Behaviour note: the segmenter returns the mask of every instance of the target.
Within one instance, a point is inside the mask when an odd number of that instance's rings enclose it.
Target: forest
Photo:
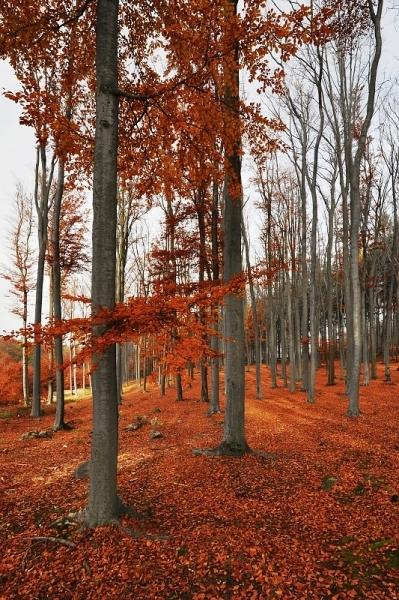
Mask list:
[[[5,100],[18,108],[19,124],[32,132],[32,186],[19,179],[10,202],[13,215],[3,247],[0,275],[8,290],[0,305],[19,324],[0,335],[0,599],[71,600],[119,598],[170,600],[399,599],[399,108],[397,58],[388,48],[397,31],[399,5],[392,0],[121,0],[2,0],[0,7],[0,59],[14,75],[15,87],[0,81]],[[0,140],[2,156],[8,155],[6,138]]]

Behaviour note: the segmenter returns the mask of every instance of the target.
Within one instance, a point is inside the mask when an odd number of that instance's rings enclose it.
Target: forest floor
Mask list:
[[[191,388],[185,388],[186,401],[175,403],[173,387],[162,399],[155,387],[148,393],[132,388],[121,407],[119,477],[120,494],[124,501],[148,516],[142,522],[126,517],[119,526],[84,531],[67,515],[85,507],[88,481],[76,480],[72,471],[90,455],[91,401],[86,399],[67,405],[67,417],[74,429],[56,433],[50,438],[21,440],[23,432],[52,427],[54,408],[48,406],[41,422],[0,409],[0,504],[2,516],[0,531],[0,599],[99,599],[169,600],[244,599],[399,599],[399,390],[397,370],[393,371],[394,385],[384,384],[381,379],[361,388],[362,416],[356,420],[347,418],[342,380],[334,388],[325,386],[325,369],[320,370],[316,405],[306,404],[304,393],[290,394],[285,388],[270,390],[268,374],[264,371],[265,400],[255,400],[253,368],[247,376],[247,440],[253,449],[273,454],[270,458],[257,453],[240,458],[194,457],[191,450],[196,447],[215,447],[221,440],[223,415],[206,416],[206,405],[198,401],[198,376]],[[147,416],[147,422],[137,431],[125,430],[139,416]],[[153,430],[161,432],[163,437],[151,439]]]

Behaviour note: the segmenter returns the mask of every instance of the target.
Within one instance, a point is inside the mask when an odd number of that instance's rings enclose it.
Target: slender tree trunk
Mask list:
[[[260,329],[255,293],[250,261],[249,250],[249,245],[245,225],[243,222],[242,227],[242,233],[246,258],[248,280],[250,292],[251,306],[253,322],[254,337],[255,355],[256,377],[256,399],[262,399],[263,397],[261,374],[261,365],[260,342]]]
[[[375,292],[374,285],[371,285],[369,292],[369,316],[370,338],[370,375],[371,379],[377,379],[376,358],[376,327],[375,304]],[[373,281],[373,274],[372,276],[371,276]]]
[[[280,326],[280,332],[281,354],[281,373],[284,387],[288,387],[287,376],[287,355],[286,332],[286,325],[285,304],[283,294],[281,296]]]
[[[293,316],[292,305],[292,286],[291,281],[287,280],[286,284],[287,306],[288,335],[288,347],[290,367],[290,379],[289,388],[290,392],[296,392],[296,362],[295,355],[294,332]]]
[[[219,352],[219,306],[213,305],[212,310],[212,314],[214,322],[213,325],[216,335],[211,335],[211,348],[215,355],[211,360],[211,394],[209,411],[209,415],[220,413],[219,389],[219,383],[220,361],[217,355]],[[219,254],[218,231],[219,205],[219,192],[218,183],[214,180],[212,191],[211,235],[212,261],[212,279],[215,283],[219,281]]]
[[[302,285],[302,316],[301,321],[302,325],[301,342],[301,356],[302,390],[307,392],[309,381],[309,345],[308,316],[308,278],[307,255],[307,205],[306,182],[306,149],[304,146],[302,149],[301,174],[301,263]]]
[[[332,269],[332,253],[334,232],[333,228],[334,224],[334,212],[336,203],[333,193],[331,199],[331,204],[329,208],[328,237],[326,262],[327,266],[327,317],[328,339],[328,379],[327,384],[331,386],[335,384],[335,369],[334,365],[336,348],[335,345],[335,330],[333,320],[333,305],[334,299]]]
[[[362,331],[363,337],[362,341],[363,357],[364,381],[364,385],[368,386],[370,380],[369,357],[369,352],[368,333],[366,313],[366,296],[365,279],[365,275],[363,279],[362,302]]]
[[[181,373],[177,373],[175,376],[176,394],[176,400],[179,401],[183,401],[183,392],[182,381],[182,377]]]
[[[276,326],[276,322],[274,302],[272,295],[272,290],[269,284],[268,296],[269,310],[269,337],[270,359],[271,387],[273,389],[277,387],[277,349]]]
[[[53,381],[54,375],[54,341],[51,339],[48,351],[48,369],[47,392],[47,404],[50,405],[53,403],[54,389]],[[50,265],[49,270],[49,316],[50,322],[54,316],[53,291],[53,267],[54,266]]]
[[[45,258],[47,248],[49,200],[50,191],[52,182],[55,162],[55,156],[53,156],[49,172],[47,172],[47,164],[46,149],[45,145],[40,144],[37,151],[37,157],[35,175],[35,202],[38,220],[38,243],[39,247],[37,267],[34,325],[35,334],[34,339],[33,368],[33,384],[31,417],[41,417],[41,404],[40,400],[41,390],[41,345],[40,338],[38,334],[41,326],[42,315],[43,293]],[[40,194],[39,193],[39,164],[41,169]]]
[[[318,348],[317,332],[318,334],[316,308],[316,278],[317,256],[317,237],[318,215],[317,180],[318,175],[319,151],[324,128],[324,113],[322,87],[323,67],[323,53],[317,45],[316,49],[319,69],[315,77],[314,83],[317,90],[319,123],[318,130],[313,152],[313,165],[311,177],[306,170],[312,201],[312,217],[311,240],[311,262],[310,285],[310,338],[311,360],[307,393],[307,400],[310,404],[315,402],[315,389]]]
[[[22,353],[22,376],[23,396],[23,400],[24,406],[29,406],[29,385],[28,362],[27,344],[28,342],[27,336],[25,333],[23,336]],[[28,293],[25,287],[23,294],[23,330],[25,331],[27,326],[28,310]]]
[[[57,187],[54,201],[52,231],[52,251],[53,261],[52,268],[53,310],[55,321],[60,321],[62,317],[61,292],[61,276],[60,253],[60,227],[61,209],[64,187],[64,162],[60,158],[58,166]],[[53,427],[56,431],[65,427],[64,416],[64,396],[63,339],[61,335],[57,335],[54,340],[54,346],[56,369],[56,410],[55,419]]]
[[[366,115],[362,125],[356,152],[351,169],[350,188],[351,223],[350,230],[350,264],[352,311],[352,328],[353,338],[350,376],[348,389],[349,397],[348,415],[354,417],[358,416],[360,412],[359,401],[359,381],[362,345],[361,308],[361,290],[359,272],[359,238],[360,216],[360,167],[366,146],[368,133],[374,111],[378,64],[380,59],[382,43],[381,34],[381,17],[383,5],[383,0],[378,0],[376,13],[371,2],[369,4],[370,15],[373,22],[375,38],[375,49],[370,71]]]

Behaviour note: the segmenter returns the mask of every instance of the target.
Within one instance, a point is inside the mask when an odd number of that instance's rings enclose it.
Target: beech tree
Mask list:
[[[116,92],[118,88],[117,65],[118,43],[118,0],[98,0],[96,18],[96,124],[93,174],[92,309],[94,314],[105,308],[113,309],[115,304],[117,196],[118,103]],[[93,355],[93,429],[90,466],[90,487],[86,518],[89,525],[93,527],[117,520],[121,512],[121,504],[117,492],[118,400],[115,345],[111,345],[101,354]],[[94,327],[93,336],[104,335],[105,325]]]
[[[34,289],[33,278],[34,255],[33,248],[33,229],[34,225],[33,210],[33,198],[26,194],[22,186],[18,186],[15,198],[16,203],[15,212],[15,226],[10,236],[10,247],[12,262],[10,268],[5,268],[1,275],[11,286],[11,293],[16,299],[17,304],[13,311],[22,320],[22,380],[23,402],[25,406],[29,406],[30,398],[28,372],[28,336],[27,332],[28,318],[28,307],[29,293]]]

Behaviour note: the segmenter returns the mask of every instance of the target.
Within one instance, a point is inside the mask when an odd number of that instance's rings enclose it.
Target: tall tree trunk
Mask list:
[[[218,353],[219,353],[219,308],[216,304],[212,306],[213,327],[216,334],[211,336],[211,348],[215,355],[211,360],[211,394],[209,412],[210,415],[220,412],[219,391],[219,369],[220,369]],[[219,254],[218,231],[219,203],[219,190],[218,183],[214,180],[212,191],[211,235],[212,261],[212,279],[215,283],[219,281]]]
[[[34,318],[34,328],[35,332],[34,341],[33,364],[33,384],[31,416],[36,418],[41,416],[41,403],[40,399],[41,391],[41,342],[38,334],[41,326],[42,316],[43,293],[45,258],[47,246],[48,232],[48,223],[49,197],[53,176],[55,160],[54,155],[51,164],[48,174],[47,169],[46,146],[40,144],[37,151],[37,157],[35,175],[35,202],[38,220],[38,243],[39,247],[37,267],[35,307]],[[39,170],[41,170],[40,193],[39,192]]]
[[[52,255],[53,259],[52,268],[53,308],[54,317],[55,321],[60,321],[62,317],[61,294],[61,276],[60,253],[60,226],[61,210],[64,187],[64,163],[61,158],[58,165],[57,186],[54,202],[53,213],[53,219],[51,231],[52,235]],[[54,348],[56,368],[56,410],[55,419],[53,427],[56,431],[65,427],[64,416],[64,394],[63,339],[61,335],[56,335],[54,342]]]
[[[369,349],[367,320],[366,309],[366,297],[365,278],[365,274],[363,278],[362,301],[362,340],[363,358],[364,380],[364,385],[368,386],[370,379],[369,356]]]
[[[47,404],[50,405],[53,403],[54,389],[54,341],[51,339],[48,351],[48,369],[47,392]],[[53,291],[53,267],[51,264],[49,267],[49,318],[50,322],[54,316]]]
[[[96,124],[94,158],[93,199],[93,249],[92,272],[92,308],[94,315],[103,307],[113,309],[115,305],[117,194],[118,102],[115,94],[117,87],[118,11],[118,0],[98,0],[97,5],[96,36]],[[116,376],[116,360],[115,345],[111,345],[101,354],[93,355],[93,427],[90,469],[90,481],[89,498],[86,516],[89,526],[97,526],[114,522],[118,519],[122,507],[117,494],[118,416],[118,394]],[[105,333],[105,326],[97,325],[92,329],[95,339]]]
[[[281,354],[281,373],[284,387],[288,387],[287,376],[287,353],[286,330],[286,320],[285,301],[283,292],[283,288],[281,291],[280,303],[281,301],[280,318],[280,332]]]
[[[370,338],[370,375],[371,379],[377,379],[376,358],[376,335],[375,294],[374,280],[375,266],[375,261],[373,261],[370,273],[370,278],[372,283],[369,289],[369,316]]]
[[[351,214],[350,239],[350,269],[351,283],[353,343],[352,350],[350,376],[348,389],[349,399],[348,415],[354,417],[358,416],[360,412],[359,401],[359,381],[362,345],[361,308],[361,290],[359,272],[359,238],[360,216],[360,171],[361,161],[364,155],[368,133],[374,111],[378,64],[380,59],[382,43],[381,34],[381,17],[383,5],[383,0],[378,0],[377,11],[375,12],[371,1],[369,3],[370,16],[374,26],[375,42],[375,49],[370,71],[366,114],[361,129],[356,151],[351,170],[350,202]]]
[[[195,195],[195,203],[197,212],[199,239],[199,284],[200,288],[204,284],[205,278],[205,273],[207,261],[206,258],[206,230],[205,215],[206,207],[205,203],[206,193],[205,189],[200,188]],[[208,371],[205,358],[200,359],[200,371],[201,387],[200,397],[202,402],[209,402],[208,383]],[[205,309],[201,307],[199,313],[200,324],[205,328],[206,320],[206,314]],[[207,334],[202,334],[204,345],[207,344]],[[210,277],[209,269],[208,267],[208,276]]]
[[[301,339],[301,358],[302,390],[307,391],[309,383],[309,345],[308,316],[308,278],[307,255],[307,205],[306,182],[306,147],[304,139],[302,149],[301,172],[301,264],[302,286],[302,315],[301,322],[302,326]]]
[[[242,223],[242,233],[246,258],[247,268],[247,272],[250,294],[253,323],[254,337],[255,355],[256,377],[256,399],[262,399],[263,397],[261,375],[260,330],[258,314],[253,280],[250,261],[249,250],[249,245],[245,225],[246,224]]]
[[[335,369],[334,365],[336,348],[335,347],[335,330],[333,320],[333,307],[334,299],[332,269],[332,253],[334,233],[334,213],[336,204],[333,192],[331,195],[331,203],[329,207],[328,230],[327,255],[326,257],[327,283],[327,317],[328,339],[328,377],[327,384],[331,386],[335,384]]]
[[[288,335],[288,347],[290,367],[290,379],[289,388],[290,392],[296,392],[296,359],[295,354],[294,331],[293,315],[292,304],[292,282],[287,278],[286,284],[287,306]]]
[[[22,373],[23,395],[23,400],[24,406],[29,406],[29,385],[28,362],[28,358],[27,347],[28,339],[26,333],[23,334],[22,357]],[[25,286],[23,293],[23,330],[26,331],[28,314],[28,292]]]
[[[276,320],[274,302],[271,286],[269,285],[268,295],[269,313],[269,338],[270,360],[271,386],[272,389],[277,387],[277,350],[276,327]]]
[[[245,378],[244,355],[245,349],[244,314],[243,299],[241,294],[228,293],[224,298],[225,322],[225,361],[226,401],[223,438],[219,451],[226,454],[241,455],[249,450],[245,436]],[[242,272],[241,238],[242,230],[241,146],[239,115],[239,43],[234,41],[233,60],[225,74],[226,84],[224,91],[224,102],[232,122],[232,126],[235,130],[235,137],[233,146],[226,156],[228,167],[224,182],[224,269],[223,278],[225,283],[230,283],[236,276],[240,276]],[[228,0],[229,15],[237,15],[237,0]]]
[[[322,87],[323,67],[323,53],[317,45],[316,49],[318,62],[318,71],[314,73],[314,83],[317,90],[318,108],[318,113],[319,119],[318,130],[313,151],[313,165],[311,177],[306,170],[312,201],[312,217],[311,240],[311,262],[310,285],[310,337],[311,359],[307,393],[307,400],[310,404],[315,402],[315,387],[317,363],[317,352],[318,342],[317,338],[316,293],[317,240],[318,210],[317,183],[320,145],[324,129],[324,113]]]

